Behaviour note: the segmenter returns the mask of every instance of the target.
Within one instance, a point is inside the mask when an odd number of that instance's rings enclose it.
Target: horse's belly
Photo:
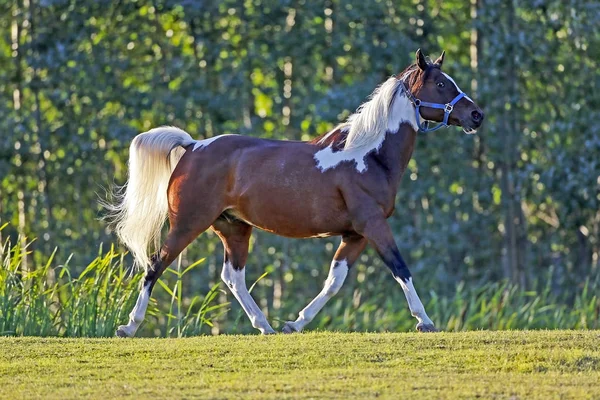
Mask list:
[[[227,210],[230,214],[243,221],[262,230],[274,233],[278,235],[295,238],[326,237],[344,234],[352,230],[350,221],[347,212],[339,207],[335,201],[330,203],[322,201],[316,201],[308,196],[302,200],[267,198],[260,200],[246,202],[244,205]]]

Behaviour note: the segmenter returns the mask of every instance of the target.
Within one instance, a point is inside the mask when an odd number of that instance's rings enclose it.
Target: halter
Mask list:
[[[425,102],[418,99],[409,91],[404,82],[402,82],[410,100],[415,106],[416,123],[420,131],[424,133],[435,131],[442,127],[445,127],[449,126],[448,121],[450,115],[453,110],[455,104],[461,99],[465,97],[465,93],[458,89],[460,93],[451,101],[445,104]],[[425,119],[424,123],[421,123],[420,108],[422,106],[437,109],[444,109],[444,120],[437,125],[429,128],[429,121]]]

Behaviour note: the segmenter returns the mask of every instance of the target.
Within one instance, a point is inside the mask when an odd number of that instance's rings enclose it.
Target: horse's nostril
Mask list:
[[[473,121],[478,122],[480,122],[483,118],[483,114],[477,111],[473,111],[472,113],[472,117]]]

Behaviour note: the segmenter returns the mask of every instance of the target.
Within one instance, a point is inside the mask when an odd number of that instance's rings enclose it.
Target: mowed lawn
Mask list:
[[[0,338],[0,398],[99,398],[275,398],[418,398],[433,399],[474,398],[548,399],[557,398],[600,398],[600,331],[482,332],[425,334],[411,333],[363,334],[359,333],[311,333],[265,336],[258,335],[202,337],[179,339],[98,339]]]

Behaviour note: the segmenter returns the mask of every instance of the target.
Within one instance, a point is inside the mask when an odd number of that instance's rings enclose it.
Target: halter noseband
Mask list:
[[[455,104],[461,99],[465,97],[465,93],[459,90],[459,94],[451,101],[445,104],[425,102],[418,99],[409,91],[404,82],[402,82],[410,100],[415,107],[416,122],[420,131],[425,133],[434,131],[440,128],[449,126],[448,121],[450,115],[453,110]],[[425,119],[424,123],[421,123],[420,108],[422,106],[437,109],[444,109],[444,118],[442,122],[433,127],[429,128],[429,121]]]

